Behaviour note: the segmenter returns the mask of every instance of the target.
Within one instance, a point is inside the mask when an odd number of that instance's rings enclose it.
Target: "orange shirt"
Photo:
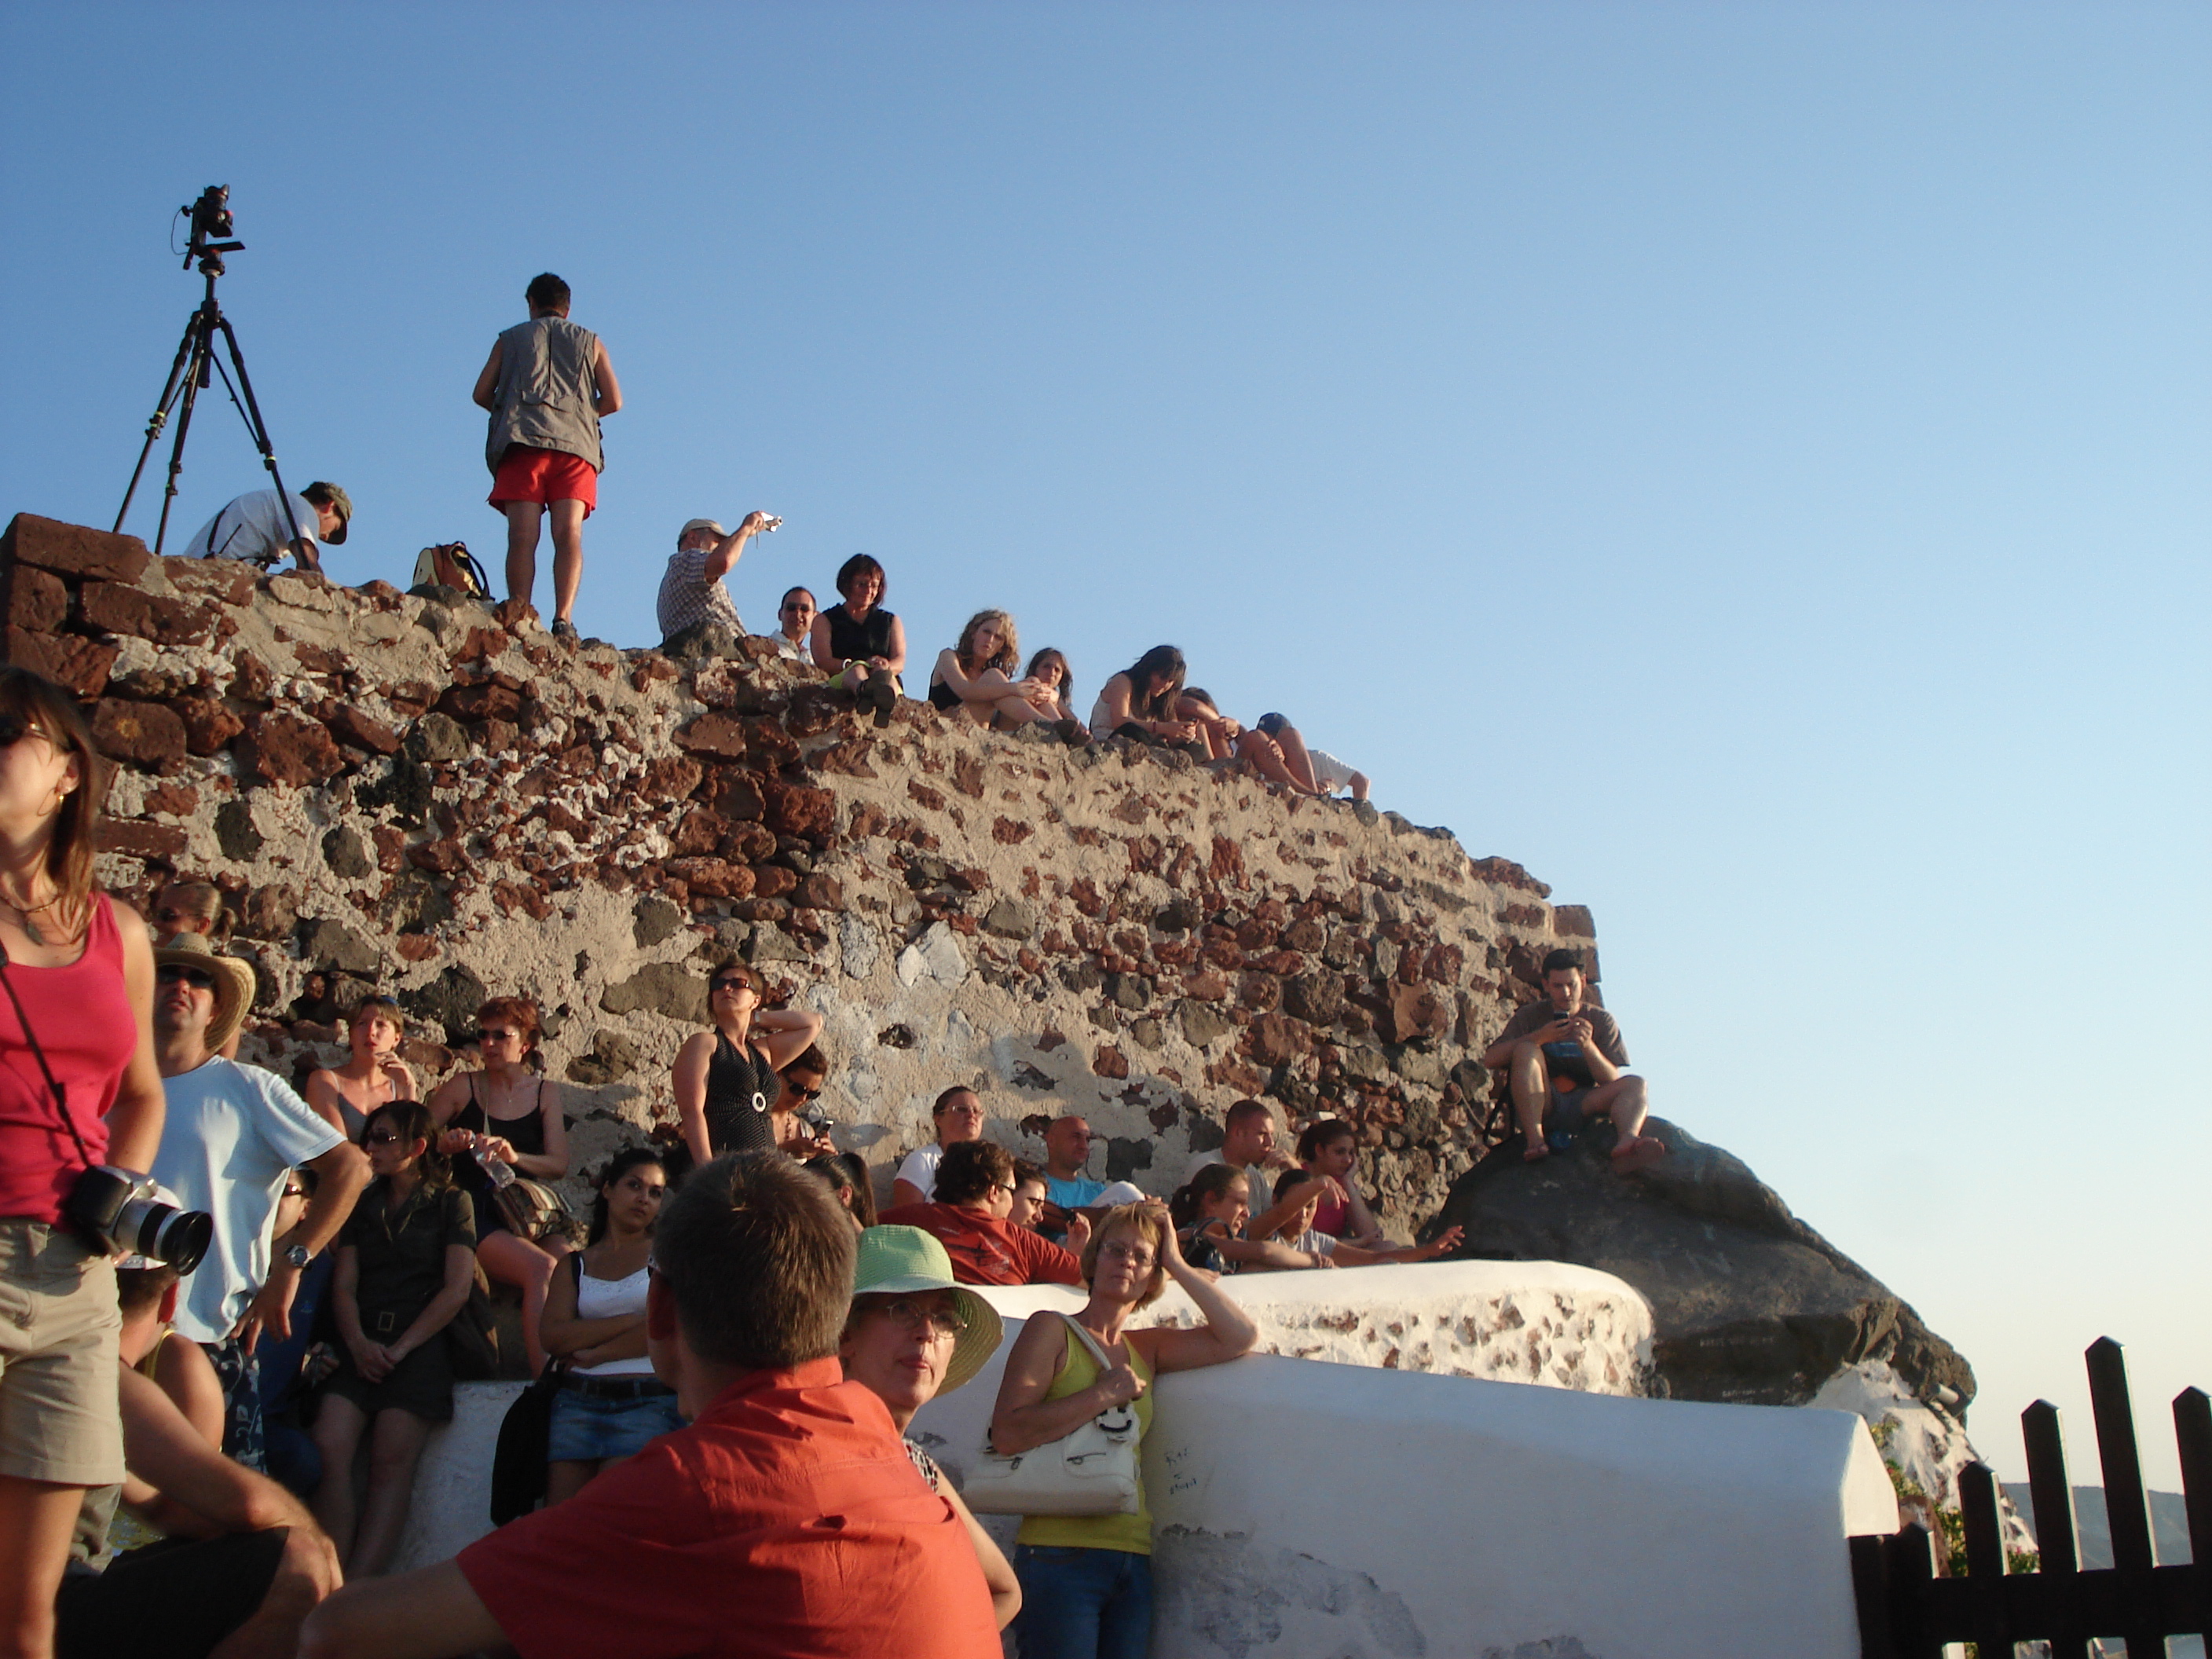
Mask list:
[[[728,1388],[690,1427],[659,1438],[560,1505],[521,1517],[462,1551],[456,1564],[523,1659],[653,1659],[653,1656],[787,1656],[793,1659],[992,1659],[1002,1650],[988,1590],[968,1534],[949,1503],[923,1484],[880,1400],[826,1358],[788,1370],[752,1372]]]
[[[1082,1282],[1079,1258],[1037,1234],[981,1212],[941,1203],[895,1206],[878,1214],[878,1224],[908,1225],[930,1232],[945,1244],[957,1280],[964,1284],[1012,1285],[1048,1282],[1079,1285]]]

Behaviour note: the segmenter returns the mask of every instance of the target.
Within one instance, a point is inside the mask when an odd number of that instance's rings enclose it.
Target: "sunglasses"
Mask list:
[[[387,1145],[396,1143],[400,1138],[396,1132],[387,1128],[380,1128],[368,1132],[363,1138],[363,1145]]]
[[[734,976],[731,976],[713,981],[710,988],[713,993],[718,994],[732,992],[740,988],[752,990],[758,995],[758,987],[748,980]]]
[[[787,612],[812,611],[813,606],[803,601],[791,601],[785,604],[780,608],[781,611]]]
[[[956,1338],[968,1328],[968,1321],[953,1307],[929,1307],[915,1301],[902,1297],[878,1305],[878,1310],[908,1334],[921,1332],[926,1328],[932,1337]]]
[[[168,964],[160,968],[157,974],[157,982],[163,985],[185,983],[196,988],[213,990],[216,983],[212,972],[207,969],[179,964]]]
[[[823,1091],[819,1088],[805,1088],[794,1085],[787,1084],[783,1091],[787,1096],[799,1102],[810,1102],[819,1098]]]
[[[519,1037],[519,1032],[507,1030],[479,1028],[475,1034],[479,1045],[501,1042]]]

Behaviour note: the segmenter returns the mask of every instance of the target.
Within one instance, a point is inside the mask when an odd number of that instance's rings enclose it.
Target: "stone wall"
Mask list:
[[[547,1011],[549,1075],[563,1082],[580,1168],[648,1126],[673,1121],[667,1071],[678,1042],[704,1020],[704,968],[724,951],[744,953],[799,1004],[823,1012],[839,1136],[883,1170],[929,1134],[928,1103],[956,1081],[981,1091],[998,1140],[1036,1155],[1044,1120],[1075,1109],[1106,1137],[1102,1173],[1166,1193],[1239,1096],[1269,1095],[1293,1124],[1337,1113],[1360,1126],[1364,1176],[1401,1235],[1433,1211],[1475,1152],[1490,1081],[1474,1058],[1531,985],[1546,949],[1592,943],[1590,917],[1504,860],[1471,860],[1452,836],[1361,805],[1281,798],[1246,770],[1121,744],[1075,750],[1036,737],[993,734],[911,701],[879,732],[805,668],[763,656],[681,664],[655,651],[557,644],[513,609],[216,562],[150,558],[138,541],[21,514],[0,541],[8,658],[63,681],[86,702],[115,771],[100,872],[112,888],[143,899],[173,875],[211,878],[229,895],[238,951],[256,963],[262,990],[241,1056],[292,1075],[340,1057],[335,1027],[293,1015],[311,969],[396,993],[414,1018],[408,1055],[429,1080],[450,1069],[485,994],[527,994]]]

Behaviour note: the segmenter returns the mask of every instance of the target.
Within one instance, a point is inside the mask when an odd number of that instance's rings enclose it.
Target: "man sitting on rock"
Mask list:
[[[1079,1255],[1090,1237],[1090,1223],[1079,1213],[1073,1217],[1066,1248],[1010,1222],[1015,1186],[1013,1159],[1003,1147],[975,1139],[948,1146],[936,1172],[936,1202],[896,1206],[880,1213],[880,1224],[915,1226],[932,1234],[945,1245],[957,1279],[964,1284],[1010,1285],[1047,1282],[1078,1285],[1083,1282]]]
[[[1507,1071],[1527,1161],[1534,1162],[1570,1144],[1572,1134],[1597,1115],[1610,1115],[1617,1134],[1611,1155],[1615,1169],[1625,1173],[1650,1167],[1665,1156],[1665,1147],[1655,1138],[1641,1133],[1648,1109],[1644,1080],[1621,1069],[1630,1062],[1617,1022],[1603,1007],[1584,1004],[1585,983],[1578,956],[1570,949],[1552,951],[1541,963],[1547,998],[1522,1006],[1480,1059],[1486,1067]]]
[[[783,595],[779,607],[777,628],[760,636],[773,643],[780,658],[788,661],[812,664],[808,640],[817,610],[812,592],[803,586],[793,586]]]
[[[665,650],[708,623],[719,623],[737,638],[747,632],[723,580],[741,556],[745,544],[753,535],[775,530],[781,521],[759,510],[749,514],[734,532],[725,532],[719,521],[702,518],[690,520],[679,532],[676,551],[670,559],[657,598],[657,615]]]

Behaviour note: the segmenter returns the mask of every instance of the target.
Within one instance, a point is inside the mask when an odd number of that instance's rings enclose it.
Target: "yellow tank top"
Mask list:
[[[1047,1547],[1102,1548],[1147,1555],[1152,1553],[1152,1522],[1139,1472],[1139,1507],[1135,1513],[1087,1516],[1027,1516],[1023,1519],[1017,1538],[1018,1544]],[[1065,1352],[1064,1364],[1043,1398],[1048,1401],[1065,1398],[1091,1387],[1101,1375],[1096,1360],[1068,1322],[1063,1320]],[[1149,1386],[1134,1401],[1140,1447],[1152,1421],[1152,1395]],[[1150,1385],[1151,1370],[1125,1332],[1130,1365],[1136,1376]],[[1036,1317],[1059,1317],[1040,1313]]]

